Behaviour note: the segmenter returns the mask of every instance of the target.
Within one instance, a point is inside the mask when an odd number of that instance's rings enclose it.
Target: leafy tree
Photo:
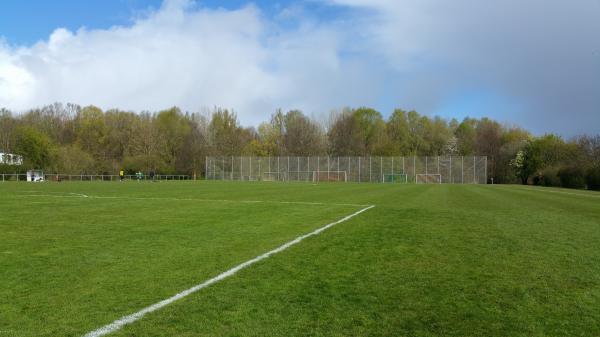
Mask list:
[[[17,127],[17,120],[12,116],[11,112],[5,109],[0,109],[0,152],[5,151],[3,152],[9,153],[13,151],[14,144],[15,138],[15,130]]]
[[[427,117],[421,116],[415,111],[409,111],[407,117],[409,132],[409,153],[406,155],[420,155],[429,154],[429,145],[427,142],[427,131],[429,128],[430,121]]]
[[[455,135],[457,139],[458,154],[463,156],[472,155],[475,153],[476,149],[477,136],[476,129],[476,125],[477,121],[469,118],[465,118],[458,126],[455,131]]]
[[[24,157],[25,165],[28,167],[38,169],[44,169],[49,168],[52,162],[53,149],[54,145],[48,136],[35,129],[32,127],[23,127],[17,130],[17,135],[16,139],[15,152]]]
[[[155,120],[156,130],[158,135],[162,141],[160,145],[164,146],[162,152],[164,156],[164,160],[167,166],[174,170],[177,156],[182,149],[185,141],[188,137],[191,131],[191,127],[189,121],[176,106],[170,109],[161,111],[156,115]]]
[[[107,152],[106,143],[107,145],[107,130],[104,119],[104,114],[102,110],[94,106],[86,106],[77,115],[74,122],[76,141],[77,145],[85,152],[91,154],[96,162],[96,167],[101,171],[106,168]]]
[[[284,118],[284,130],[283,140],[284,146],[288,155],[301,156],[318,155],[324,153],[324,134],[320,126],[312,121],[299,110],[292,110],[287,113]]]
[[[58,147],[54,153],[54,159],[52,168],[54,172],[59,172],[65,174],[96,174],[94,157],[82,150],[75,144]]]
[[[410,152],[409,137],[410,139],[409,126],[407,118],[407,112],[401,109],[396,109],[390,117],[386,125],[386,130],[392,155],[403,155]]]
[[[242,129],[238,123],[236,114],[226,109],[216,109],[213,113],[209,128],[210,132],[210,141],[213,148],[213,152],[216,154],[229,156],[242,154],[242,144],[241,135]]]
[[[357,156],[363,154],[364,139],[361,136],[360,126],[353,113],[350,109],[345,109],[341,112],[333,117],[334,121],[327,135],[329,142],[329,154],[333,156]]]

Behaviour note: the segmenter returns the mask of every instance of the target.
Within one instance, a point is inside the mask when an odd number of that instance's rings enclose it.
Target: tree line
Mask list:
[[[600,184],[600,136],[580,136],[566,140],[552,133],[537,137],[517,126],[505,125],[488,118],[456,120],[425,116],[415,111],[394,110],[386,120],[379,111],[371,108],[347,108],[331,112],[326,120],[318,121],[297,110],[274,112],[269,120],[254,128],[240,125],[236,113],[227,109],[217,108],[203,112],[184,112],[176,107],[161,111],[137,113],[115,109],[104,111],[97,107],[55,103],[17,115],[6,109],[0,109],[0,151],[24,155],[25,163],[22,167],[2,166],[0,170],[7,173],[34,168],[65,174],[113,174],[123,169],[129,173],[140,171],[168,174],[203,175],[205,156],[327,156],[398,156],[479,155],[488,157],[488,177],[496,183],[518,183],[598,189]]]

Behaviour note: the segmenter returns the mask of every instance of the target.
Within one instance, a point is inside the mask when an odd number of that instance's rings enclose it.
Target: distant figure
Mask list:
[[[124,179],[124,171],[122,170],[121,169],[119,173],[120,181],[123,181]]]
[[[154,181],[155,177],[155,173],[152,169],[149,174],[152,181]]]

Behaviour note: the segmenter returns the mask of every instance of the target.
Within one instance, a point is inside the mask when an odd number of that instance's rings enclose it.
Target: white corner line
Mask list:
[[[298,237],[274,249],[236,266],[214,277],[161,301],[144,308],[137,312],[120,318],[109,324],[88,333],[83,337],[98,337],[106,335],[116,331],[126,325],[137,321],[147,314],[155,311],[202,289],[220,281],[233,275],[239,271],[248,267],[275,254],[283,251],[309,237],[317,235],[326,230],[336,225],[346,221],[376,206],[371,205],[358,211],[317,229],[311,232]]]

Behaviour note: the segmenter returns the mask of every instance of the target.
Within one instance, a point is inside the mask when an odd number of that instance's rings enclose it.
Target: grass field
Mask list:
[[[196,292],[121,328],[110,336],[600,336],[600,193],[515,186],[262,183],[211,182],[113,183],[0,183],[0,336],[80,336],[169,297],[307,233],[371,205],[375,207],[246,268],[232,276]]]

